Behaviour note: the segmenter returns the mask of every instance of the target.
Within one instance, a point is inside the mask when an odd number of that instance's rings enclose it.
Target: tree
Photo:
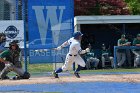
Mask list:
[[[92,8],[93,10],[96,5],[96,1],[94,0],[74,0],[74,14],[77,15],[87,15],[91,14]]]
[[[130,13],[130,11],[126,3],[122,0],[74,0],[74,6],[75,6],[74,10],[75,16],[80,15],[129,15]]]
[[[140,15],[140,0],[125,0],[125,3],[126,1],[128,5],[132,14],[135,15]]]

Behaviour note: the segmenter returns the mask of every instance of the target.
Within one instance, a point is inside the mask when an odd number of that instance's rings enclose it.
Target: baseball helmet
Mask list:
[[[123,35],[122,33],[121,38],[125,38],[126,37],[124,33]]]
[[[80,31],[78,31],[74,33],[73,36],[75,38],[76,38],[83,35]]]

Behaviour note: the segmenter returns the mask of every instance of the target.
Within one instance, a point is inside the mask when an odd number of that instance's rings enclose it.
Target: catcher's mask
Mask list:
[[[18,43],[17,45],[18,41],[14,41],[16,40],[12,41],[13,42],[9,43],[9,49],[12,49],[12,46],[15,46],[17,50],[19,48]]]

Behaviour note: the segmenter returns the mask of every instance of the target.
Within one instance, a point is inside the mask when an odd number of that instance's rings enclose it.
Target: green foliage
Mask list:
[[[130,9],[133,15],[140,15],[140,0],[125,0],[125,1],[128,5],[128,6]]]
[[[130,15],[130,12],[128,7],[126,3],[126,2],[123,1],[125,0],[74,0],[74,8],[75,6],[74,11],[75,16],[80,15]]]

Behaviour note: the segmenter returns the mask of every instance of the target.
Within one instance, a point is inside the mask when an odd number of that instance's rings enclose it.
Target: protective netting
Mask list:
[[[23,11],[22,4],[22,0],[0,0],[0,20],[16,20],[14,19],[19,20],[23,19],[23,15],[22,17]]]

